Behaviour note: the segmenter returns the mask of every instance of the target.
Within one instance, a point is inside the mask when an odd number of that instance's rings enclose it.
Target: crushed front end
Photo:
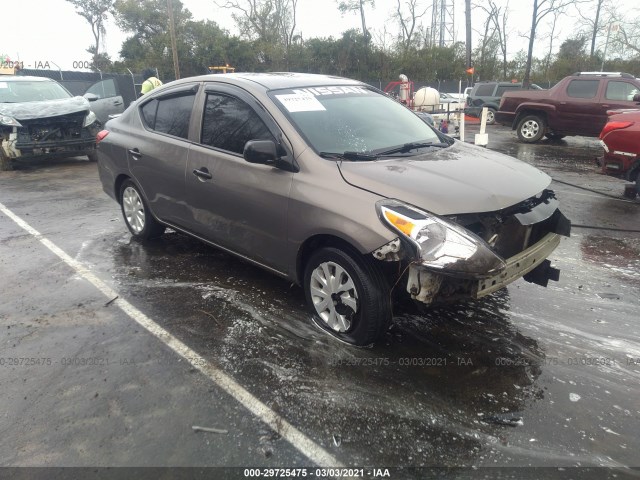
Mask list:
[[[63,115],[16,120],[12,125],[0,124],[0,134],[3,154],[9,159],[22,158],[60,157],[92,154],[95,148],[95,136],[99,130],[99,125],[92,112],[84,110]]]
[[[551,266],[547,258],[559,244],[561,236],[570,236],[571,223],[560,211],[553,191],[545,190],[539,194],[513,206],[499,211],[438,217],[416,208],[394,200],[385,200],[378,202],[379,216],[390,228],[400,234],[398,238],[373,252],[374,258],[383,261],[400,261],[403,280],[407,291],[414,300],[427,304],[479,298],[494,292],[521,277],[530,282],[546,286],[549,280],[559,280],[559,271]]]

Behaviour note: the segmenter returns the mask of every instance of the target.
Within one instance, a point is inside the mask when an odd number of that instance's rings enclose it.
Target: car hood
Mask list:
[[[0,115],[7,115],[19,121],[32,119],[52,117],[90,110],[90,106],[88,100],[79,96],[53,100],[18,103],[0,103]]]
[[[339,164],[340,171],[345,181],[353,186],[370,191],[384,197],[397,199],[439,215],[474,213],[495,211],[511,206],[539,193],[550,184],[552,178],[537,169],[516,159],[493,151],[456,141],[451,147],[438,150],[432,150],[414,157],[383,159],[368,162],[344,161]]]

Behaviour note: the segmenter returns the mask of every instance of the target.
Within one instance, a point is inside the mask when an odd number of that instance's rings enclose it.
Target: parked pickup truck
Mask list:
[[[640,80],[628,73],[596,72],[580,72],[566,77],[549,90],[522,90],[505,92],[495,115],[496,122],[515,129],[520,140],[526,143],[533,143],[545,136],[551,139],[560,139],[566,136],[578,135],[597,137],[606,123],[608,110],[624,108],[640,108]]]

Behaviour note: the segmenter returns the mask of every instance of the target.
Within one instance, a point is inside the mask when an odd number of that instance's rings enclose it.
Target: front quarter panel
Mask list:
[[[365,256],[398,236],[383,225],[376,212],[375,202],[383,197],[349,185],[342,179],[336,161],[321,158],[308,148],[298,159],[301,169],[294,177],[291,193],[288,218],[289,230],[289,255],[288,264],[292,269],[289,273],[292,278],[298,278],[294,268],[299,250],[305,241],[317,235],[328,235],[339,238],[348,243]]]

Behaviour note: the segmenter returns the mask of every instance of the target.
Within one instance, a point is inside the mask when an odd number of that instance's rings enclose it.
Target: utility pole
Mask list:
[[[471,0],[465,0],[465,6],[466,28],[466,68],[468,69],[472,67],[471,63],[472,45],[472,40],[471,33],[472,35],[471,20]]]
[[[169,20],[169,24],[171,45],[172,51],[175,80],[180,79],[180,73],[179,68],[177,46],[176,42],[175,27],[175,22],[174,17],[172,0],[167,0],[167,4]]]

